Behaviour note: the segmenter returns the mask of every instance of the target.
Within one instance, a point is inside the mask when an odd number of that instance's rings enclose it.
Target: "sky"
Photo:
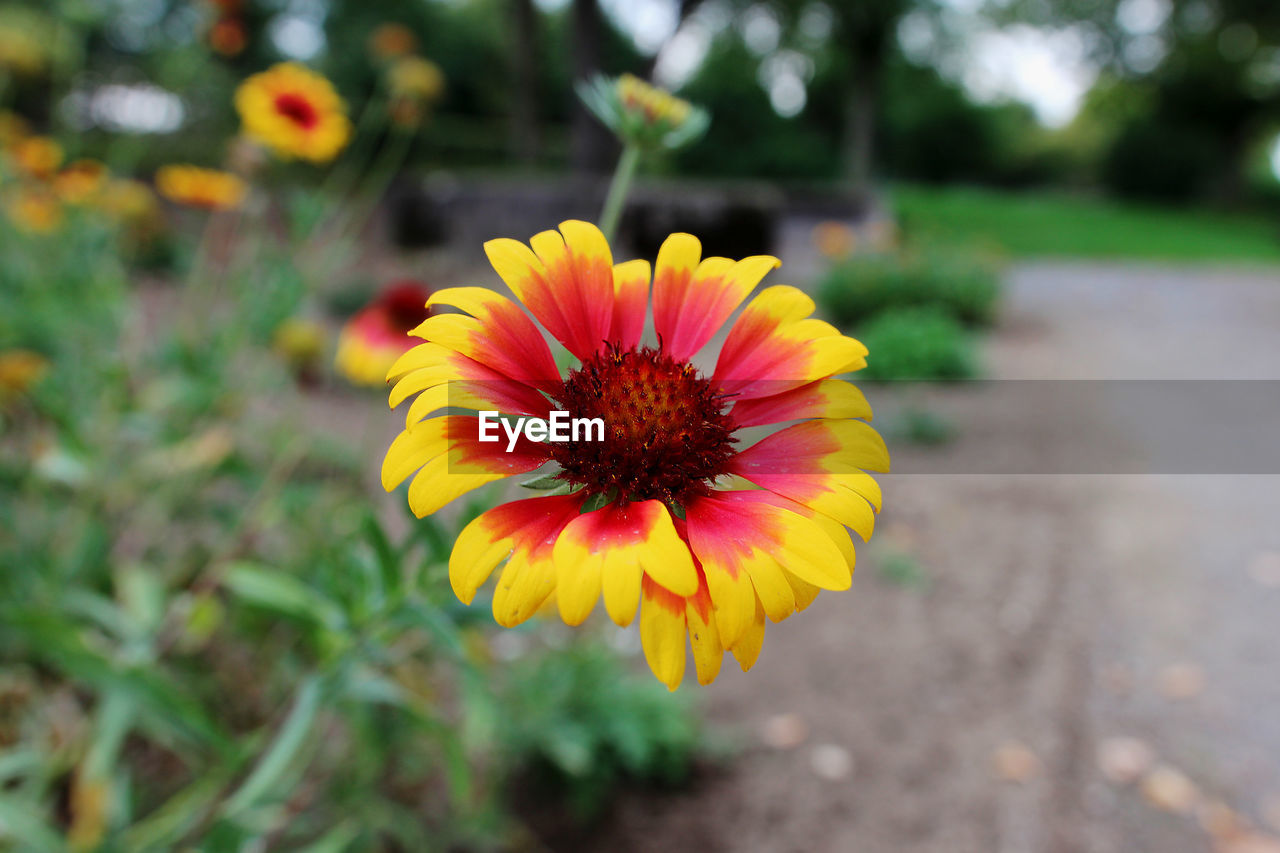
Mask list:
[[[988,102],[1012,99],[1028,103],[1042,123],[1052,127],[1065,125],[1075,116],[1097,73],[1086,58],[1086,44],[1074,30],[1049,31],[1026,26],[999,29],[979,23],[980,19],[971,13],[981,0],[947,0],[943,20],[946,25],[962,28],[965,50],[939,58],[929,18],[909,14],[897,33],[905,53],[915,61],[934,61],[943,73],[960,83],[976,100]],[[675,87],[696,70],[716,31],[730,23],[727,15],[713,3],[706,6],[678,32],[675,0],[602,0],[607,13],[629,34],[643,52],[660,54],[655,74],[660,83]],[[766,70],[761,81],[778,111],[784,115],[797,113],[804,105],[804,69],[794,57],[784,55]],[[745,41],[761,55],[772,53],[777,44],[778,26],[765,11],[747,12],[739,22]],[[1130,0],[1122,6],[1137,28],[1160,26],[1167,0]],[[802,26],[812,28],[816,36],[828,24],[815,12],[816,19],[802,21]],[[538,0],[547,9],[562,7],[567,0]]]

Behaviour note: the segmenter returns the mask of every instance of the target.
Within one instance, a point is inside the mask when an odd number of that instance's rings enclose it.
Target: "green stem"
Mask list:
[[[260,799],[269,794],[278,793],[277,785],[302,745],[315,719],[321,703],[321,687],[319,678],[313,675],[304,680],[296,695],[294,705],[278,732],[275,740],[248,777],[224,804],[223,813],[229,818],[233,818],[257,804]]]
[[[340,222],[338,231],[339,237],[357,235],[364,228],[404,163],[415,134],[415,130],[393,127],[377,159],[372,162],[363,188],[354,188],[348,205],[353,211],[344,222]]]
[[[628,144],[624,149],[614,173],[600,217],[599,226],[608,241],[612,241],[640,159],[640,150],[637,146]]]

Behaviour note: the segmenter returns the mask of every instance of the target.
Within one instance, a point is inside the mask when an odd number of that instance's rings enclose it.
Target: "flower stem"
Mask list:
[[[599,227],[609,242],[614,239],[617,227],[640,157],[640,150],[637,146],[628,144],[624,149],[614,173],[599,221]]]

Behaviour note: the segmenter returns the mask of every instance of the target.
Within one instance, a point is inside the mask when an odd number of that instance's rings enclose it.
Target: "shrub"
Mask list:
[[[860,376],[873,380],[948,380],[974,378],[978,373],[971,337],[955,318],[937,307],[905,307],[885,311],[860,328],[857,336],[869,348],[868,364]]]
[[[1219,154],[1211,133],[1203,129],[1149,119],[1141,119],[1130,123],[1120,133],[1104,156],[1102,167],[1102,180],[1107,189],[1119,195],[1163,201],[1184,201],[1203,194],[1220,169]]]
[[[818,298],[829,317],[840,327],[853,327],[866,322],[882,311],[911,307],[933,307],[967,325],[988,325],[994,320],[999,294],[999,268],[989,260],[973,253],[932,250],[927,252],[857,256],[831,269],[818,286]]]

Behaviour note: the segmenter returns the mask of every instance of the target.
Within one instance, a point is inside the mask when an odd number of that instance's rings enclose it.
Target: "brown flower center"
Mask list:
[[[424,306],[430,294],[427,289],[415,284],[402,284],[391,287],[382,294],[380,300],[385,309],[389,324],[396,330],[407,334],[427,319],[431,312]]]
[[[658,499],[679,505],[710,490],[710,481],[722,474],[733,452],[732,424],[724,411],[728,402],[692,365],[675,361],[657,349],[623,350],[610,349],[597,354],[569,374],[556,400],[573,418],[600,418],[604,423],[604,440],[551,443],[552,458],[563,468],[560,478],[593,494],[611,493],[634,500]]]
[[[296,93],[283,93],[276,96],[274,103],[277,111],[303,129],[310,130],[319,122],[319,114],[313,104],[306,98]]]

